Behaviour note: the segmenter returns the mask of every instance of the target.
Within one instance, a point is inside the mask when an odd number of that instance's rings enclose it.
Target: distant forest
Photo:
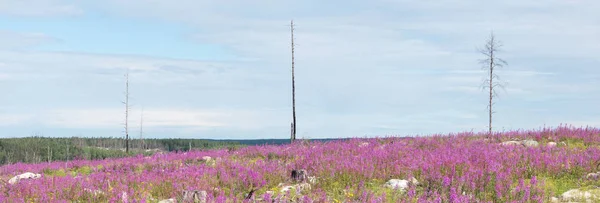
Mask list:
[[[244,146],[240,142],[234,141],[201,140],[199,139],[158,139],[130,140],[131,151],[127,154],[125,151],[123,138],[81,138],[77,137],[65,138],[27,137],[25,138],[10,138],[0,139],[0,165],[14,163],[18,162],[31,163],[85,159],[89,160],[133,156],[140,154],[147,155],[162,151],[167,152],[186,151],[190,150],[211,149]]]
[[[247,140],[221,140],[199,139],[143,139],[145,140],[134,139],[130,140],[130,153],[125,153],[124,138],[82,138],[78,137],[64,138],[52,138],[33,136],[35,137],[15,138],[4,138],[0,139],[0,165],[9,164],[18,162],[29,163],[34,163],[83,159],[92,160],[133,156],[140,154],[147,155],[151,155],[157,152],[180,152],[194,150],[228,148],[228,149],[251,145],[262,145],[267,144],[271,145],[290,144],[290,139],[269,139]],[[310,141],[328,141],[337,139],[318,139]]]

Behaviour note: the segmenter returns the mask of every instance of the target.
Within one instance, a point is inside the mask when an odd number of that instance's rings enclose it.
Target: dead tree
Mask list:
[[[291,36],[291,60],[292,80],[292,121],[291,138],[291,142],[295,141],[296,137],[296,118],[295,97],[295,84],[294,65],[294,47],[294,26],[293,19],[290,24]]]
[[[130,152],[129,151],[129,145],[128,126],[129,107],[129,71],[128,69],[125,75],[126,83],[125,97],[125,101],[123,102],[125,106],[125,129],[125,141],[126,153]]]
[[[492,32],[490,35],[490,37],[483,48],[478,51],[486,57],[479,62],[483,65],[482,69],[487,71],[487,75],[484,80],[482,85],[484,89],[489,91],[488,104],[487,106],[489,115],[488,131],[489,135],[487,136],[492,136],[492,116],[494,112],[493,107],[494,104],[493,99],[497,96],[496,89],[499,87],[504,89],[504,84],[500,83],[500,79],[496,72],[498,68],[501,68],[508,64],[507,62],[497,56],[497,54],[502,46],[501,42],[497,40]]]
[[[141,111],[140,122],[140,149],[145,149],[145,143],[143,137],[143,107]]]

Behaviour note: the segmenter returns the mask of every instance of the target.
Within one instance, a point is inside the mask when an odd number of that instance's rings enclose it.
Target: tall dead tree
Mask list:
[[[143,137],[143,107],[141,111],[140,122],[140,149],[145,149],[145,143]]]
[[[483,82],[483,88],[488,91],[489,91],[488,104],[487,106],[489,115],[488,131],[489,135],[487,136],[492,136],[492,116],[494,112],[493,107],[494,104],[493,99],[497,96],[496,89],[499,87],[504,88],[503,84],[499,82],[500,80],[499,76],[496,73],[497,69],[506,66],[507,62],[497,56],[497,53],[500,52],[500,48],[503,46],[501,42],[497,40],[492,32],[484,47],[478,51],[486,57],[478,62],[483,65],[482,69],[487,71],[487,75]]]
[[[294,44],[294,26],[293,19],[290,24],[291,36],[291,60],[292,80],[292,115],[291,136],[291,142],[295,141],[296,137],[296,131],[297,127],[296,124],[296,118],[295,97],[295,82],[294,67],[295,63],[294,58],[294,53],[295,49]]]
[[[126,83],[125,97],[125,101],[123,102],[125,106],[125,129],[125,143],[126,153],[130,152],[129,151],[129,145],[128,126],[129,107],[129,71],[128,69],[125,75]]]

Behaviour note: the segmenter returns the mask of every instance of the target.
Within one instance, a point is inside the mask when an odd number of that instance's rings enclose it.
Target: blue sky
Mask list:
[[[85,0],[0,0],[0,112],[0,137],[24,137],[36,132],[45,136],[92,136],[123,137],[124,72],[129,68],[131,100],[130,135],[137,138],[143,108],[145,137],[165,137],[231,139],[288,138],[291,118],[290,46],[289,20],[294,19],[296,26],[296,57],[298,137],[309,138],[411,135],[485,130],[487,125],[486,94],[479,86],[486,75],[477,62],[482,57],[476,50],[482,46],[492,30],[504,45],[500,56],[510,64],[497,72],[507,85],[496,100],[495,130],[528,129],[566,124],[600,127],[600,36],[600,2],[590,0],[502,1],[461,0],[416,1],[400,0],[344,1],[247,1],[235,0],[224,2],[197,0],[164,1],[160,0]]]

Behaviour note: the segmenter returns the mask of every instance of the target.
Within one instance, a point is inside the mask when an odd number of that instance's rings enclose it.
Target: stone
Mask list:
[[[207,201],[207,192],[203,190],[200,191],[196,190],[192,190],[194,191],[184,191],[183,193],[182,202],[185,203],[206,203]]]
[[[310,184],[306,183],[301,183],[299,184],[287,186],[284,186],[281,190],[280,192],[282,193],[286,193],[291,190],[294,189],[295,189],[296,193],[298,193],[298,194],[303,191],[307,191],[312,189]]]
[[[165,199],[158,202],[159,203],[176,203],[176,200],[173,198],[169,198],[171,199]]]
[[[317,182],[317,177],[313,176],[309,176],[308,178],[308,182],[311,184],[316,184]]]
[[[517,141],[504,141],[506,142],[502,142],[501,145],[521,145],[521,142]]]
[[[129,201],[128,194],[126,192],[122,192],[121,198],[123,203],[128,203],[129,202],[128,199]]]
[[[410,180],[398,179],[390,179],[390,180],[386,182],[384,186],[393,189],[406,190],[411,184],[414,185],[418,185],[419,183],[414,177],[409,181]]]
[[[572,189],[563,193],[560,198],[561,201],[579,201],[592,202],[596,202],[600,201],[600,189],[598,188],[593,188],[595,189],[584,190],[576,189]]]
[[[530,140],[514,141],[506,141],[501,143],[501,145],[521,145],[527,147],[535,147],[539,146],[539,143],[537,141],[529,139]]]
[[[521,141],[522,145],[526,146],[527,147],[535,147],[539,146],[539,143],[537,141],[529,139],[530,140],[525,140]]]
[[[15,176],[8,181],[9,184],[15,184],[19,182],[20,180],[25,179],[37,179],[41,177],[41,174],[37,174],[29,172],[28,172]]]
[[[556,147],[557,145],[557,143],[555,142],[548,142],[547,145],[547,147]]]
[[[97,189],[98,190],[94,190],[87,188],[85,188],[84,191],[93,195],[94,196],[104,195],[106,194],[102,191]]]
[[[600,179],[600,172],[596,173],[590,173],[586,175],[586,179],[591,180],[596,180]]]
[[[202,159],[203,161],[208,162],[212,160],[212,157],[208,156],[203,156]]]

